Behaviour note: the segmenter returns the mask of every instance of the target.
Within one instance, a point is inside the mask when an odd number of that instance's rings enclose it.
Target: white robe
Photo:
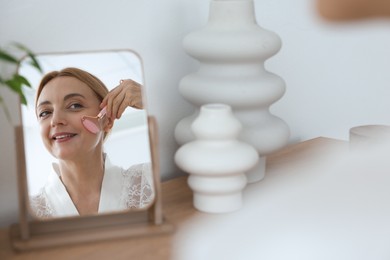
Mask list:
[[[153,189],[148,180],[151,173],[151,167],[150,163],[133,165],[128,169],[123,169],[117,166],[112,165],[106,157],[105,162],[105,169],[102,184],[99,204],[98,213],[102,213],[118,211],[134,208],[141,208],[147,206],[154,198],[154,194]],[[44,187],[40,189],[39,194],[30,197],[30,205],[34,215],[41,218],[56,217],[78,216],[79,214],[65,187],[60,178],[59,164],[53,163],[53,167],[54,171],[50,173],[48,180]]]

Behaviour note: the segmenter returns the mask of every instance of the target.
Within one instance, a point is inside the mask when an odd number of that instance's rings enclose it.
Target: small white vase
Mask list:
[[[194,207],[201,211],[209,213],[224,213],[234,211],[240,209],[242,205],[242,191],[247,183],[245,172],[255,166],[258,161],[258,155],[256,150],[250,145],[236,139],[242,128],[241,124],[234,116],[230,106],[223,104],[208,104],[201,107],[199,115],[194,121],[191,128],[195,136],[195,140],[188,143],[179,148],[175,155],[175,161],[178,167],[189,174],[188,183],[194,194]]]
[[[349,145],[352,151],[367,152],[371,152],[375,149],[383,149],[382,152],[389,151],[390,149],[390,125],[362,125],[360,126],[356,126],[350,129],[349,134]]]

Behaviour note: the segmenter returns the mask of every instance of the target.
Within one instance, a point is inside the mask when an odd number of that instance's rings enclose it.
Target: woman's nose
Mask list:
[[[63,113],[59,111],[53,111],[52,114],[51,123],[52,127],[59,125],[66,125],[66,121],[65,117]]]

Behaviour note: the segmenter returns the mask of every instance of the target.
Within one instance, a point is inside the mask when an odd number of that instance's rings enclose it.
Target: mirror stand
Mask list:
[[[29,213],[29,204],[26,173],[26,165],[24,147],[23,126],[15,126],[15,139],[18,162],[17,165],[19,200],[19,223],[12,225],[10,229],[10,235],[13,246],[15,250],[22,251],[46,248],[56,246],[63,246],[88,242],[101,241],[109,239],[116,239],[132,237],[148,236],[168,233],[173,231],[173,225],[166,221],[163,216],[162,207],[161,184],[159,170],[157,124],[154,117],[148,115],[149,132],[155,196],[154,201],[147,210],[135,210],[111,214],[104,214],[89,216],[50,219],[43,221],[32,219]]]

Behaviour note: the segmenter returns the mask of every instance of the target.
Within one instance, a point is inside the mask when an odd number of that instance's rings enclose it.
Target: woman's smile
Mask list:
[[[51,136],[53,137],[51,137],[54,141],[59,142],[65,142],[70,140],[78,134],[65,132],[59,132],[61,133],[57,133]]]

